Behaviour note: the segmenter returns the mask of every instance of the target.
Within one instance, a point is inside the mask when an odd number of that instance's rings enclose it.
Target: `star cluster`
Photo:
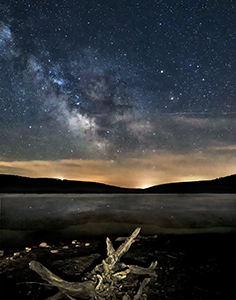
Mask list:
[[[145,159],[151,163],[145,169],[161,168],[165,174],[165,167],[153,157],[164,154],[173,155],[193,155],[206,159],[210,153],[222,158],[226,156],[232,160],[235,156],[236,71],[236,23],[235,19],[236,5],[233,1],[132,1],[74,1],[43,1],[10,0],[0,3],[0,133],[1,137],[0,158],[2,162],[11,161],[97,160],[123,163],[128,160]],[[2,172],[26,174],[26,170],[3,165]],[[223,163],[218,173],[224,175],[235,170],[228,169],[222,174]],[[204,172],[194,176],[204,177]]]

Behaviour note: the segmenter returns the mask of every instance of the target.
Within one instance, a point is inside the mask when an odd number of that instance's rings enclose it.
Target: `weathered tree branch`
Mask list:
[[[137,300],[140,299],[144,290],[144,287],[149,283],[150,279],[151,278],[145,278],[142,282],[139,289],[137,293],[134,297],[133,300]]]
[[[43,279],[50,283],[51,285],[57,287],[62,293],[76,296],[80,296],[80,297],[85,299],[94,296],[94,290],[95,284],[93,281],[77,282],[69,282],[62,279],[50,271],[40,263],[36,261],[31,261],[29,264],[30,269],[38,273],[41,277]]]

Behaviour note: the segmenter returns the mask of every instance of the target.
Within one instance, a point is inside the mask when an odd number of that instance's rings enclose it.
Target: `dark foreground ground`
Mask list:
[[[236,299],[236,234],[228,233],[224,234],[203,234],[181,235],[163,235],[147,237],[139,237],[126,254],[122,257],[122,261],[127,264],[133,264],[148,267],[152,261],[158,260],[158,264],[156,269],[158,277],[151,279],[146,292],[148,300],[155,299],[189,299]],[[73,281],[80,281],[84,273],[91,270],[106,257],[106,246],[105,237],[82,238],[72,244],[72,241],[53,244],[48,243],[51,247],[27,246],[32,248],[28,253],[25,249],[5,249],[4,254],[0,259],[1,278],[0,279],[0,299],[29,299],[33,300],[46,299],[56,293],[58,289],[37,283],[44,283],[37,273],[29,269],[29,261],[34,260],[39,261],[64,280]],[[122,242],[115,241],[116,237],[110,237],[116,249]],[[52,253],[52,250],[58,250],[58,253]]]

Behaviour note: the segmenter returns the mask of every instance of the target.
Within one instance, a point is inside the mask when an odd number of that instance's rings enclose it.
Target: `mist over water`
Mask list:
[[[1,194],[1,232],[3,244],[9,242],[17,233],[17,238],[23,240],[27,238],[29,242],[32,237],[41,239],[54,238],[73,238],[83,235],[89,236],[104,235],[128,235],[132,230],[138,226],[142,227],[142,234],[188,233],[211,232],[221,232],[236,231],[236,195],[230,194],[188,194],[138,195],[116,194],[111,195],[99,194],[87,194],[83,195],[73,194],[55,194],[51,195],[45,194]]]

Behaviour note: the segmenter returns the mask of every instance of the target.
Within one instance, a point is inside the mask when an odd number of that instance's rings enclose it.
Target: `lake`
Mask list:
[[[97,236],[128,235],[138,226],[142,227],[141,235],[198,233],[227,232],[236,231],[236,194],[148,194],[150,195],[120,194],[41,194],[0,194],[1,208],[1,236],[3,245],[11,244],[13,240],[17,244],[37,242],[42,239],[46,240],[71,239],[81,236]]]

